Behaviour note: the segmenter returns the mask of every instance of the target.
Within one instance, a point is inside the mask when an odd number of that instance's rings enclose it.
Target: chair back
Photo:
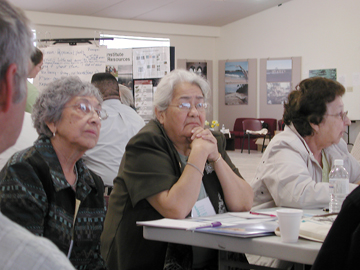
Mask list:
[[[243,121],[243,127],[244,133],[247,130],[258,131],[262,129],[262,124],[260,120],[254,119],[248,119]]]

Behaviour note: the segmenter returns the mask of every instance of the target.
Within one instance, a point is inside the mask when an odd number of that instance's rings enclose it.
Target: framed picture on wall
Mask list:
[[[211,90],[207,99],[207,103],[209,104],[208,109],[207,107],[206,119],[213,119],[213,108],[214,104],[213,95],[213,63],[211,60],[207,60],[185,59],[177,59],[177,68],[180,69],[184,69],[195,72],[201,76],[208,81],[210,86],[210,90]]]
[[[316,70],[309,70],[309,78],[314,77],[322,77],[334,80],[335,82],[337,79],[337,70],[335,69],[320,69]]]
[[[292,74],[292,59],[284,59],[280,60],[268,60],[266,68],[266,77],[267,99],[267,104],[283,104],[287,101],[287,97],[291,90]]]
[[[197,75],[201,76],[206,79],[207,79],[207,62],[186,62],[186,69],[197,74]]]
[[[248,75],[249,71],[248,66],[248,61],[240,61],[238,62],[225,62],[225,105],[248,105]]]
[[[259,92],[259,107],[260,117],[263,118],[263,117],[280,119],[283,117],[284,109],[284,103],[287,98],[288,93],[301,81],[301,57],[297,57],[272,58],[261,58],[260,61]]]

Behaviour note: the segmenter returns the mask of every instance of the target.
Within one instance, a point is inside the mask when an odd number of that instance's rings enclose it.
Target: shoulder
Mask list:
[[[288,128],[274,136],[271,140],[268,147],[267,148],[271,149],[273,148],[278,150],[279,149],[296,149],[300,150],[305,149],[303,143],[301,139],[298,135],[289,128]]]
[[[32,146],[25,149],[15,152],[10,158],[8,162],[8,166],[12,166],[17,165],[23,163],[31,163],[34,159],[38,159],[36,154],[36,150],[34,146]]]
[[[119,112],[126,115],[131,118],[136,120],[139,121],[144,124],[144,121],[140,115],[132,108],[126,105],[120,103]]]
[[[126,152],[136,149],[141,152],[138,153],[140,154],[144,151],[148,153],[150,149],[163,152],[170,152],[175,151],[174,145],[168,137],[165,131],[161,125],[157,120],[150,120],[136,135],[132,137],[126,147]]]
[[[8,258],[5,258],[6,253],[14,259],[11,265],[13,269],[21,269],[28,268],[35,269],[35,264],[39,267],[43,266],[47,269],[54,267],[58,269],[74,269],[69,261],[61,251],[49,240],[43,237],[36,236],[21,226],[15,223],[0,213],[0,227],[2,232],[4,232],[3,237],[0,236],[1,247],[6,247],[6,249],[2,249],[2,253],[0,256],[0,264],[6,263],[2,259],[6,259],[9,264]],[[22,250],[22,252],[17,252],[18,250]]]
[[[346,201],[351,202],[354,204],[359,208],[360,208],[360,186],[359,186],[356,188],[347,196]]]
[[[155,140],[165,140],[166,135],[165,132],[161,126],[162,125],[155,120],[150,120],[131,140],[129,140],[134,142],[143,141],[150,141],[148,142]]]

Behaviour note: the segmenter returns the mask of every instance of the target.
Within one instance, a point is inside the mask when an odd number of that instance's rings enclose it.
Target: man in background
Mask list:
[[[22,11],[14,7],[5,0],[0,0],[0,97],[0,154],[15,143],[20,133],[24,116],[27,91],[26,83],[27,79],[29,59],[33,49],[32,40],[32,33],[29,27],[29,23]],[[12,221],[0,213],[0,269],[74,269],[71,264],[65,256],[52,242],[44,238],[36,236]]]
[[[41,50],[35,47],[30,59],[30,65],[28,74],[28,78],[33,79],[34,79],[41,70],[43,63],[43,54]],[[31,113],[32,113],[32,109],[35,102],[39,94],[38,90],[33,84],[28,81],[27,82],[27,86],[28,90],[27,95],[27,99],[25,111]]]
[[[120,100],[122,104],[127,105],[134,109],[135,109],[134,102],[134,100],[132,92],[129,88],[123,85],[119,85],[119,90]]]
[[[97,87],[102,94],[104,102],[103,101],[102,107],[107,113],[109,117],[105,120],[102,123],[99,140],[96,146],[86,152],[83,158],[87,166],[102,178],[105,186],[112,187],[114,178],[117,176],[121,160],[128,142],[144,125],[144,120],[137,114],[135,110],[128,106],[121,103],[119,93],[119,86],[115,77],[109,73],[95,73],[92,78],[91,83]]]

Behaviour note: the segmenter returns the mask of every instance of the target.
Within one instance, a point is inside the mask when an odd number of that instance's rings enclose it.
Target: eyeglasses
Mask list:
[[[178,105],[168,105],[172,107],[176,107],[178,108],[182,111],[190,111],[192,107],[191,103],[185,102],[187,103],[182,103]],[[203,112],[207,108],[208,104],[206,103],[198,103],[193,107],[199,112]]]
[[[324,114],[330,116],[339,117],[343,120],[341,121],[345,121],[348,114],[348,111],[344,111],[346,112],[341,112],[337,114]]]
[[[66,106],[63,108],[74,107],[84,115],[90,114],[91,112],[95,111],[98,116],[100,120],[104,120],[108,118],[108,116],[107,112],[103,109],[94,108],[90,103],[83,102],[72,105]]]

